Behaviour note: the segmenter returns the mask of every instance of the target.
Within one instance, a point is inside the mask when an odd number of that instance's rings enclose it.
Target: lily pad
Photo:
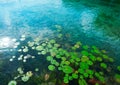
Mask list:
[[[64,66],[62,70],[64,71],[62,72],[69,74],[73,72],[73,68],[70,66]]]
[[[29,80],[29,76],[25,76],[25,74],[22,78],[21,76],[21,80],[24,82],[27,82]]]
[[[103,63],[101,63],[100,66],[105,69],[107,68],[107,64]]]
[[[17,85],[17,82],[15,80],[11,80],[8,84],[9,85]]]
[[[48,69],[52,71],[55,70],[55,66],[54,65],[50,65],[49,64]]]

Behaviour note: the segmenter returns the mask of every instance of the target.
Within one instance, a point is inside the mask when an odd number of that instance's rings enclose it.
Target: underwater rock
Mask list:
[[[94,78],[90,79],[89,78],[88,83],[91,85],[97,85],[95,84],[102,85],[106,85],[106,84],[99,81]]]

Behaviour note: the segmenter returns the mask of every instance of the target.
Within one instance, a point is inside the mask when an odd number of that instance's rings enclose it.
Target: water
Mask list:
[[[11,55],[16,53],[11,53],[10,49],[14,47],[15,46],[11,45],[9,47],[9,39],[12,40],[10,43],[14,43],[14,38],[15,39],[19,39],[21,35],[25,34],[28,38],[29,37],[35,38],[37,36],[41,36],[42,39],[44,39],[44,36],[50,37],[54,37],[53,34],[55,25],[61,25],[63,29],[63,33],[70,36],[68,40],[66,38],[66,41],[74,43],[78,41],[80,41],[84,44],[91,45],[96,45],[98,48],[107,50],[109,55],[114,57],[116,60],[116,64],[120,63],[119,59],[120,51],[120,22],[120,2],[117,0],[112,0],[108,3],[109,0],[102,1],[98,0],[94,0],[94,2],[90,0],[85,1],[83,0],[51,0],[41,0],[37,1],[31,0],[8,0],[10,1],[4,0],[0,0],[0,41],[3,41],[7,43],[1,45],[0,48],[1,59],[0,62],[4,61],[8,63],[10,63],[9,62],[5,60],[11,56]],[[6,71],[6,73],[10,71],[9,67]],[[5,46],[8,45],[6,48],[2,46]],[[4,72],[3,68],[1,72]],[[8,37],[7,41],[6,37]],[[16,63],[12,64],[13,65]]]

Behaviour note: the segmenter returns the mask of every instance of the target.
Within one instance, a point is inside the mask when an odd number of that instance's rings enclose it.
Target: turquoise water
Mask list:
[[[67,41],[65,42],[70,42],[74,43],[78,41],[80,41],[84,44],[91,45],[96,45],[98,48],[107,50],[109,55],[114,57],[116,60],[116,64],[120,64],[119,58],[120,52],[120,2],[118,1],[112,0],[108,4],[107,0],[101,0],[103,1],[98,0],[94,0],[94,2],[90,0],[85,1],[83,0],[51,0],[41,0],[37,1],[31,0],[16,0],[6,1],[2,0],[0,3],[0,38],[1,42],[0,43],[3,44],[5,40],[1,40],[7,37],[8,41],[10,39],[19,39],[21,35],[25,35],[28,37],[36,38],[34,37],[40,36],[43,40],[45,36],[49,38],[54,37],[53,34],[55,31],[54,25],[59,25],[64,29],[62,29],[64,34],[69,36],[69,39],[64,39]],[[5,61],[6,63],[10,63],[9,62],[5,60],[10,57],[12,54],[16,54],[15,48],[13,53],[10,51],[12,47],[13,46],[9,46],[3,47],[5,45],[1,45],[0,48],[0,53],[1,57],[0,58],[0,62]],[[4,76],[8,74],[12,71],[10,66],[5,70],[7,66],[7,64],[4,69],[2,68],[1,67],[3,73],[6,72]],[[15,66],[12,67],[16,67],[16,63],[11,64]],[[3,82],[1,82],[2,77],[1,79],[0,77],[0,83],[4,83]],[[8,46],[8,43],[4,44],[6,45],[7,44]],[[14,43],[14,40],[13,42],[10,43]]]

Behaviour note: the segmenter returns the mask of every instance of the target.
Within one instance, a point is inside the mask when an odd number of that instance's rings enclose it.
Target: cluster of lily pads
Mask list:
[[[22,36],[23,39],[20,40],[25,43],[21,46],[18,46],[18,51],[20,55],[18,57],[14,56],[9,60],[12,61],[14,60],[12,59],[19,58],[16,60],[21,60],[24,62],[22,63],[27,63],[27,59],[31,58],[33,59],[37,57],[42,57],[46,59],[47,60],[45,61],[49,63],[48,68],[49,70],[54,72],[59,71],[63,76],[63,82],[65,83],[69,83],[70,81],[77,80],[77,83],[80,85],[87,85],[89,80],[91,79],[95,79],[99,81],[100,83],[96,83],[96,85],[98,85],[101,83],[105,83],[106,82],[105,78],[112,70],[111,63],[115,62],[114,61],[113,58],[112,58],[108,56],[106,51],[105,50],[101,50],[99,49],[95,46],[82,45],[82,43],[81,42],[77,42],[73,45],[71,45],[67,48],[64,48],[64,44],[61,45],[58,41],[57,43],[57,39],[48,39],[42,40],[38,37],[32,40],[27,41],[29,42],[23,41],[26,39],[25,36]],[[17,85],[17,79],[20,78],[24,82],[28,81],[31,76],[35,74],[31,72],[33,71],[29,71],[25,73],[23,72],[22,68],[18,68],[17,70],[19,73],[20,74],[7,84],[10,85]],[[119,82],[120,80],[120,74],[116,74],[115,77],[116,81]],[[58,38],[60,38],[64,35],[60,34],[59,33]],[[60,26],[55,26],[60,29],[57,30],[60,31],[61,27]],[[117,70],[120,71],[120,66],[119,67],[118,65]],[[39,71],[40,70],[36,68],[35,71]],[[33,52],[35,53],[30,53]]]
[[[97,47],[93,46],[91,48],[88,46],[87,45],[83,46],[82,45],[80,42],[77,42],[74,46],[73,45],[69,51],[68,51],[58,47],[54,47],[54,46],[56,43],[53,44],[53,49],[48,53],[51,55],[47,56],[47,60],[50,62],[50,66],[49,64],[48,69],[52,71],[57,70],[61,71],[65,74],[64,75],[63,79],[64,83],[70,83],[68,82],[75,79],[78,80],[79,85],[87,85],[87,80],[94,78],[95,78],[102,82],[100,83],[105,83],[105,75],[108,67],[109,68],[110,68],[108,62],[111,63],[113,62],[113,59],[107,56],[104,51],[100,51]]]

